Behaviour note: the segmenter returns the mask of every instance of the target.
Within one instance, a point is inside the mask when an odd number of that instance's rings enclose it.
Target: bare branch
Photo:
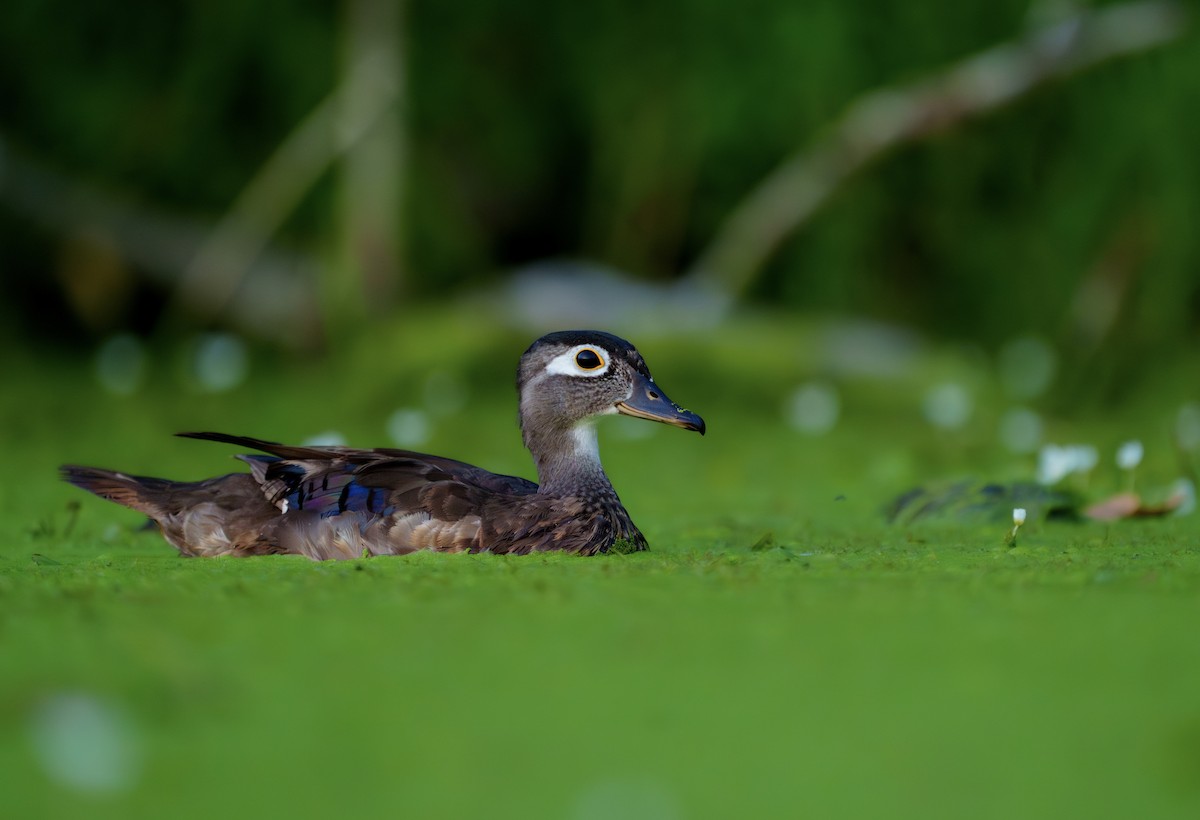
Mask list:
[[[340,183],[338,231],[341,245],[339,264],[328,265],[321,296],[329,319],[344,325],[360,321],[368,310],[381,311],[392,305],[400,289],[405,254],[403,210],[407,152],[405,121],[406,97],[404,31],[405,3],[394,0],[349,0],[344,3],[343,44],[347,110],[345,116],[352,121],[374,118],[373,126],[346,153],[339,165]],[[394,102],[385,110],[376,112],[381,96]],[[380,63],[370,71],[373,64],[365,58],[374,55]]]
[[[366,54],[361,65],[293,130],[253,177],[202,246],[180,280],[167,316],[182,312],[216,316],[228,306],[246,274],[282,224],[324,172],[338,158],[358,142],[396,101],[398,90],[397,77],[388,74],[391,63],[386,54]],[[370,105],[364,105],[353,84],[366,82],[374,92]]]
[[[736,206],[682,282],[732,298],[744,292],[783,241],[807,222],[852,175],[894,148],[994,111],[1025,96],[1038,87],[1118,57],[1134,54],[1171,41],[1183,32],[1187,17],[1179,4],[1168,0],[1146,0],[1082,11],[1054,25],[1036,30],[1022,39],[985,50],[923,80],[902,87],[872,91],[857,99],[815,144],[796,153],[775,169]]]
[[[211,231],[212,225],[202,220],[171,215],[122,199],[49,168],[0,141],[0,204],[57,236],[68,237],[93,230],[112,242],[121,254],[157,283],[173,289]],[[232,306],[231,324],[252,335],[290,345],[307,343],[303,333],[319,326],[317,308],[311,285],[316,265],[310,256],[267,246],[242,274],[242,286]]]

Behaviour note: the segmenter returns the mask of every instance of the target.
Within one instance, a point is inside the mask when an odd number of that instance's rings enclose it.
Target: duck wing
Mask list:
[[[430,480],[442,480],[446,477],[492,492],[521,495],[537,493],[537,484],[524,478],[496,473],[453,459],[406,450],[389,448],[361,449],[337,446],[299,446],[285,445],[251,437],[210,432],[189,432],[176,434],[181,437],[232,444],[270,454],[274,459],[251,455],[241,457],[252,469],[270,500],[282,487],[264,476],[269,464],[283,462],[272,470],[275,480],[285,473],[291,478],[286,482],[288,487],[303,476],[311,485],[314,479],[325,479],[329,473],[384,461],[407,461],[417,473],[427,469]]]
[[[368,554],[397,554],[423,549],[524,554],[532,551],[561,550],[591,554],[608,548],[614,538],[608,517],[576,497],[553,497],[536,494],[537,485],[522,478],[500,475],[451,459],[395,449],[360,450],[342,447],[296,447],[247,437],[213,433],[188,433],[186,437],[230,443],[269,454],[243,456],[265,498],[281,511],[263,533],[285,550],[318,559],[353,558]]]

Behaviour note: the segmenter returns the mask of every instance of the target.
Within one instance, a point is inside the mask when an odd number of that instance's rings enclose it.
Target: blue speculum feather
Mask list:
[[[327,517],[344,512],[358,512],[363,511],[378,515],[384,515],[389,512],[384,506],[386,495],[384,490],[374,487],[366,487],[352,480],[347,482],[338,498],[337,505],[321,512],[322,517]]]
[[[276,476],[290,486],[290,491],[280,497],[286,499],[290,510],[304,510],[326,518],[345,513],[365,512],[374,515],[387,515],[394,512],[394,505],[387,505],[387,492],[384,488],[364,486],[354,479],[348,471],[342,475],[326,473],[318,479],[303,481],[304,468],[294,465],[279,465]]]

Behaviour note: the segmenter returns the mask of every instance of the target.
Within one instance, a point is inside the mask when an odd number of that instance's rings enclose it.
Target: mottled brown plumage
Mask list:
[[[248,437],[211,433],[183,433],[187,437],[233,444],[263,453],[238,456],[250,466],[250,473],[236,473],[199,482],[180,482],[132,476],[98,468],[63,466],[63,478],[102,497],[144,513],[158,524],[167,540],[185,556],[300,554],[319,560],[420,551],[524,553],[557,550],[589,555],[608,551],[619,542],[627,549],[646,549],[645,539],[632,521],[600,465],[593,424],[596,416],[618,412],[704,432],[703,419],[676,406],[655,384],[640,354],[627,341],[600,331],[566,331],[541,337],[523,354],[518,371],[521,431],[537,467],[540,485],[518,477],[495,474],[456,460],[403,450],[283,445]]]

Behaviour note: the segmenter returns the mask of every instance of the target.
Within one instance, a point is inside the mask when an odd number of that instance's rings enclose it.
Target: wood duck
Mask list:
[[[702,417],[679,407],[656,385],[641,355],[628,341],[600,331],[562,331],[538,338],[522,355],[517,373],[522,439],[534,457],[540,485],[519,477],[495,474],[460,461],[398,449],[365,450],[333,446],[287,446],[253,438],[215,433],[180,433],[185,437],[234,444],[268,454],[238,455],[251,470],[193,483],[131,476],[109,470],[63,465],[63,479],[95,494],[148,515],[183,556],[299,554],[318,560],[407,553],[423,549],[453,552],[525,553],[554,550],[590,555],[615,549],[644,551],[647,542],[630,517],[601,466],[594,423],[598,416],[619,413],[705,433]]]

